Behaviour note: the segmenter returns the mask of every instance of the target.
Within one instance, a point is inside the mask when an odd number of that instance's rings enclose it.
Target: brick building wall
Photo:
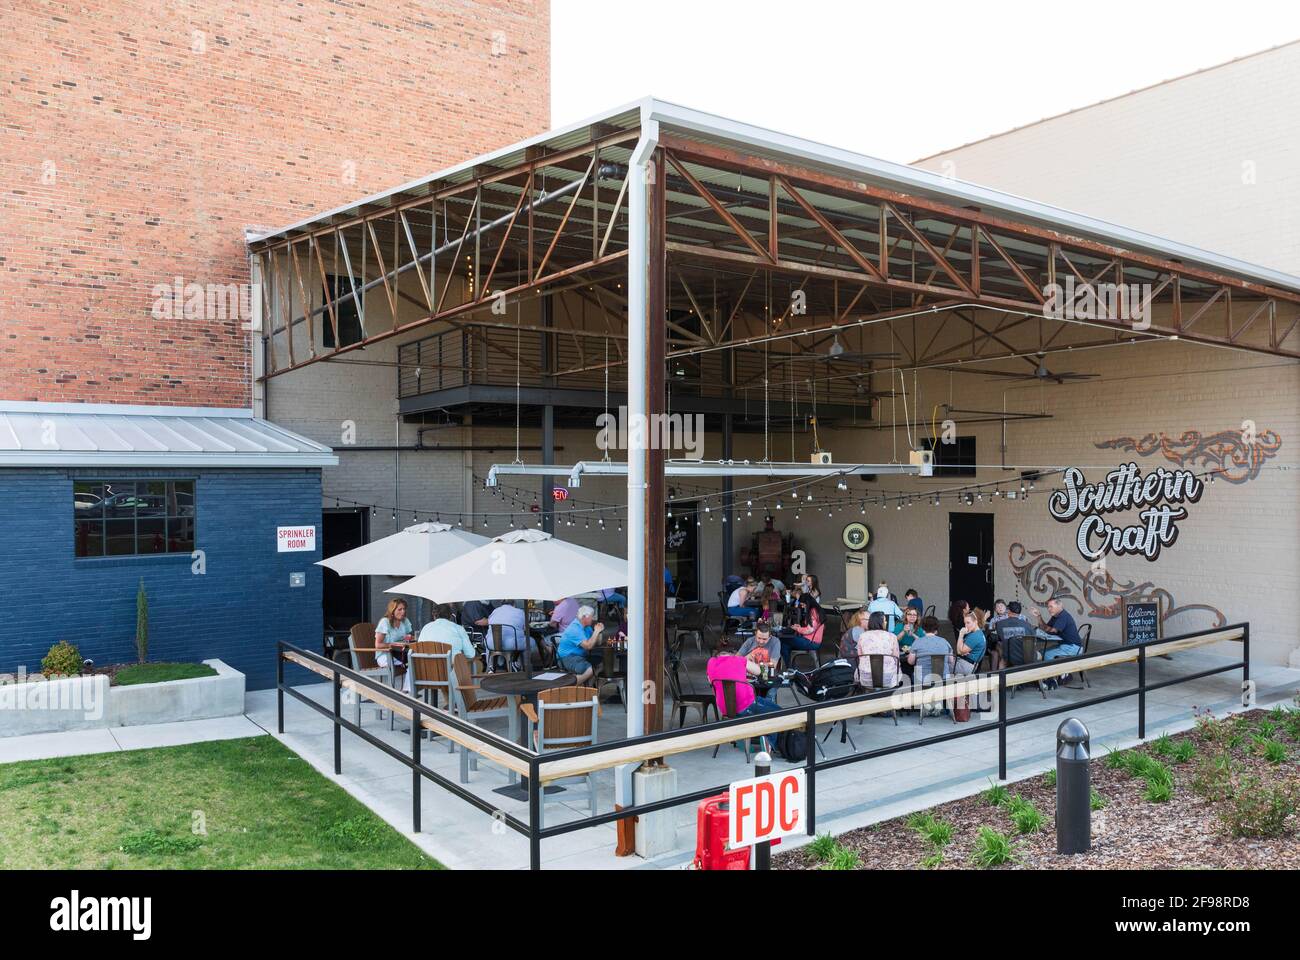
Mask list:
[[[282,639],[315,650],[320,645],[321,552],[276,553],[276,526],[319,525],[320,470],[61,470],[0,470],[0,526],[5,532],[5,550],[0,555],[0,623],[0,672],[9,672],[21,665],[34,672],[51,645],[67,639],[100,665],[135,661],[136,593],[142,578],[149,598],[149,659],[156,661],[195,661],[216,657],[245,673],[249,690],[271,686],[275,683],[275,640]],[[190,554],[110,558],[74,558],[73,479],[136,478],[196,478],[196,547],[203,552],[201,574]],[[290,572],[305,573],[304,587],[290,587]]]
[[[202,319],[157,317],[158,284],[248,284],[244,227],[277,227],[430,173],[450,163],[526,137],[549,126],[549,3],[544,0],[455,0],[394,4],[343,5],[317,0],[296,4],[143,0],[69,3],[20,0],[6,7],[0,59],[0,399],[249,406],[249,334],[224,306]]]

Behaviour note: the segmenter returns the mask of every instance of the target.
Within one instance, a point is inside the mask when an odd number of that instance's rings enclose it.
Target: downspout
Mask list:
[[[646,343],[648,327],[647,307],[648,239],[649,220],[647,183],[659,137],[658,122],[650,118],[648,106],[643,106],[640,136],[630,158],[629,180],[628,279],[628,381],[627,396],[629,425],[627,542],[629,650],[627,661],[627,737],[635,737],[644,734],[644,713],[640,703],[644,682],[645,637],[642,630],[632,627],[645,622],[645,604],[647,519],[644,498],[647,482],[645,459],[648,445],[647,413],[645,399],[648,374]],[[662,685],[657,677],[656,689]]]
[[[261,291],[262,275],[260,257],[249,251],[248,256],[250,281],[249,307],[248,316],[243,318],[250,337],[250,406],[255,417],[265,419],[267,383],[261,379],[265,371],[265,347],[262,334],[264,323]]]

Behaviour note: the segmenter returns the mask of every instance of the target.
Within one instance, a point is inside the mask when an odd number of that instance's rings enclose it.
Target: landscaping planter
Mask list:
[[[0,684],[0,737],[74,730],[171,722],[241,715],[244,711],[245,676],[217,659],[203,661],[214,669],[217,675],[127,686],[110,686],[108,675],[101,675]]]

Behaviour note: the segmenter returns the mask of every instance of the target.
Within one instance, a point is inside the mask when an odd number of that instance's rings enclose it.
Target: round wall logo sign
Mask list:
[[[851,522],[844,527],[842,533],[842,541],[847,548],[857,551],[864,550],[868,547],[871,535],[869,528],[862,522]]]

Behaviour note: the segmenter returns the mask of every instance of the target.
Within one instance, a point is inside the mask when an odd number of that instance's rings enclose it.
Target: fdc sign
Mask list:
[[[788,771],[732,783],[729,789],[731,824],[730,846],[734,848],[772,841],[803,830],[805,826],[806,806],[806,782],[804,768],[797,768]]]

